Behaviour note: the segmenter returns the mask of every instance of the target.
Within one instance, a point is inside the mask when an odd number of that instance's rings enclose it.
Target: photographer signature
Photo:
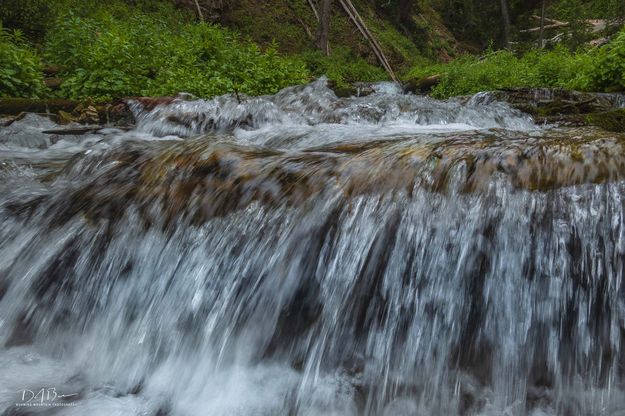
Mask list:
[[[28,406],[70,406],[75,404],[70,401],[72,397],[78,397],[79,393],[67,394],[61,394],[53,386],[52,388],[43,388],[34,391],[29,389],[25,389],[21,391],[21,402],[15,405],[19,407]]]

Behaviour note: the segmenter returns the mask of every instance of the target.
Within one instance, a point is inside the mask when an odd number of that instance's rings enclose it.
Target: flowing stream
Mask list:
[[[209,101],[177,101],[148,110],[135,102],[137,128],[127,131],[112,128],[81,136],[43,133],[60,126],[33,114],[0,130],[0,415],[292,416],[361,415],[399,416],[512,415],[625,416],[625,135],[588,128],[558,128],[536,125],[530,117],[483,96],[445,101],[400,94],[391,84],[380,84],[376,93],[367,97],[338,99],[322,80],[260,98],[226,96]]]

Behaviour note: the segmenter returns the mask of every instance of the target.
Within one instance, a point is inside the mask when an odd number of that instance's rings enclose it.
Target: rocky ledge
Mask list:
[[[595,93],[581,92],[555,88],[520,88],[492,92],[488,94],[489,99],[508,102],[512,107],[534,116],[535,121],[574,127],[591,125],[599,127],[609,131],[620,132],[625,132],[625,93]]]
[[[484,104],[494,101],[503,101],[509,103],[512,107],[529,114],[533,116],[537,123],[545,123],[571,127],[596,126],[608,131],[617,132],[625,132],[625,93],[592,93],[553,88],[519,88],[483,93],[470,97],[459,97],[463,101],[480,101]],[[35,100],[31,99],[6,98],[0,99],[0,126],[8,126],[28,113],[33,113],[47,116],[53,121],[59,124],[77,123],[87,125],[126,127],[133,125],[135,121],[129,103],[137,103],[150,110],[161,104],[168,104],[177,99],[189,99],[185,96],[171,97],[136,97],[105,103],[80,102],[62,99]],[[329,87],[340,97],[357,96],[365,96],[377,91],[374,83],[355,83],[351,87],[339,86],[334,83],[329,83]]]

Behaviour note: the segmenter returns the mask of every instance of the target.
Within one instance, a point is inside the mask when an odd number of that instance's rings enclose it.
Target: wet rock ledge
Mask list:
[[[134,118],[125,100],[121,100],[103,104],[95,104],[89,101],[81,102],[63,99],[46,99],[42,100],[15,98],[2,98],[0,102],[0,116],[7,117],[0,122],[0,126],[7,126],[24,117],[25,114],[32,113],[46,116],[58,124],[67,124],[71,123],[111,125],[129,125],[134,123]]]
[[[611,132],[625,132],[625,93],[589,93],[553,88],[518,88],[484,93],[484,104],[494,100],[507,102],[514,108],[532,115],[537,123],[545,123],[571,127],[596,126]],[[129,105],[130,102],[139,103],[148,111],[161,104],[168,104],[177,99],[189,99],[182,97],[135,97],[106,103],[81,102],[62,99],[50,99],[42,100],[11,98],[0,99],[0,126],[8,126],[28,113],[44,115],[59,124],[79,123],[86,125],[129,127],[135,124],[134,117]],[[330,82],[328,86],[340,97],[366,96],[375,92],[375,85],[368,83],[354,83],[350,88]],[[465,97],[460,99],[469,102],[470,97]]]
[[[522,88],[497,91],[489,93],[492,99],[509,103],[513,107],[533,116],[538,123],[543,122],[575,127],[592,125],[608,131],[619,132],[625,132],[625,93],[591,93],[552,88]]]

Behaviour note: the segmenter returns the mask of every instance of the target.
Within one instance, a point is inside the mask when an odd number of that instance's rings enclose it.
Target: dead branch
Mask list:
[[[308,0],[308,2],[314,14],[317,21],[321,20],[320,19],[319,14],[313,0]]]
[[[360,15],[350,0],[339,0],[344,9],[363,36],[369,43],[376,56],[393,81],[399,82],[380,45],[377,40],[368,28]]]
[[[544,21],[551,24],[567,24],[567,22],[564,22],[549,18],[545,17],[544,16]],[[532,18],[539,20],[541,20],[541,16],[537,15],[532,15]]]
[[[570,26],[568,22],[560,22],[560,23],[548,25],[544,26],[542,29],[545,30],[558,28]],[[520,33],[527,33],[540,32],[542,27],[536,27],[530,29],[520,30]]]
[[[197,9],[197,12],[201,22],[204,22],[204,16],[199,3],[198,0],[194,0],[195,5]]]

